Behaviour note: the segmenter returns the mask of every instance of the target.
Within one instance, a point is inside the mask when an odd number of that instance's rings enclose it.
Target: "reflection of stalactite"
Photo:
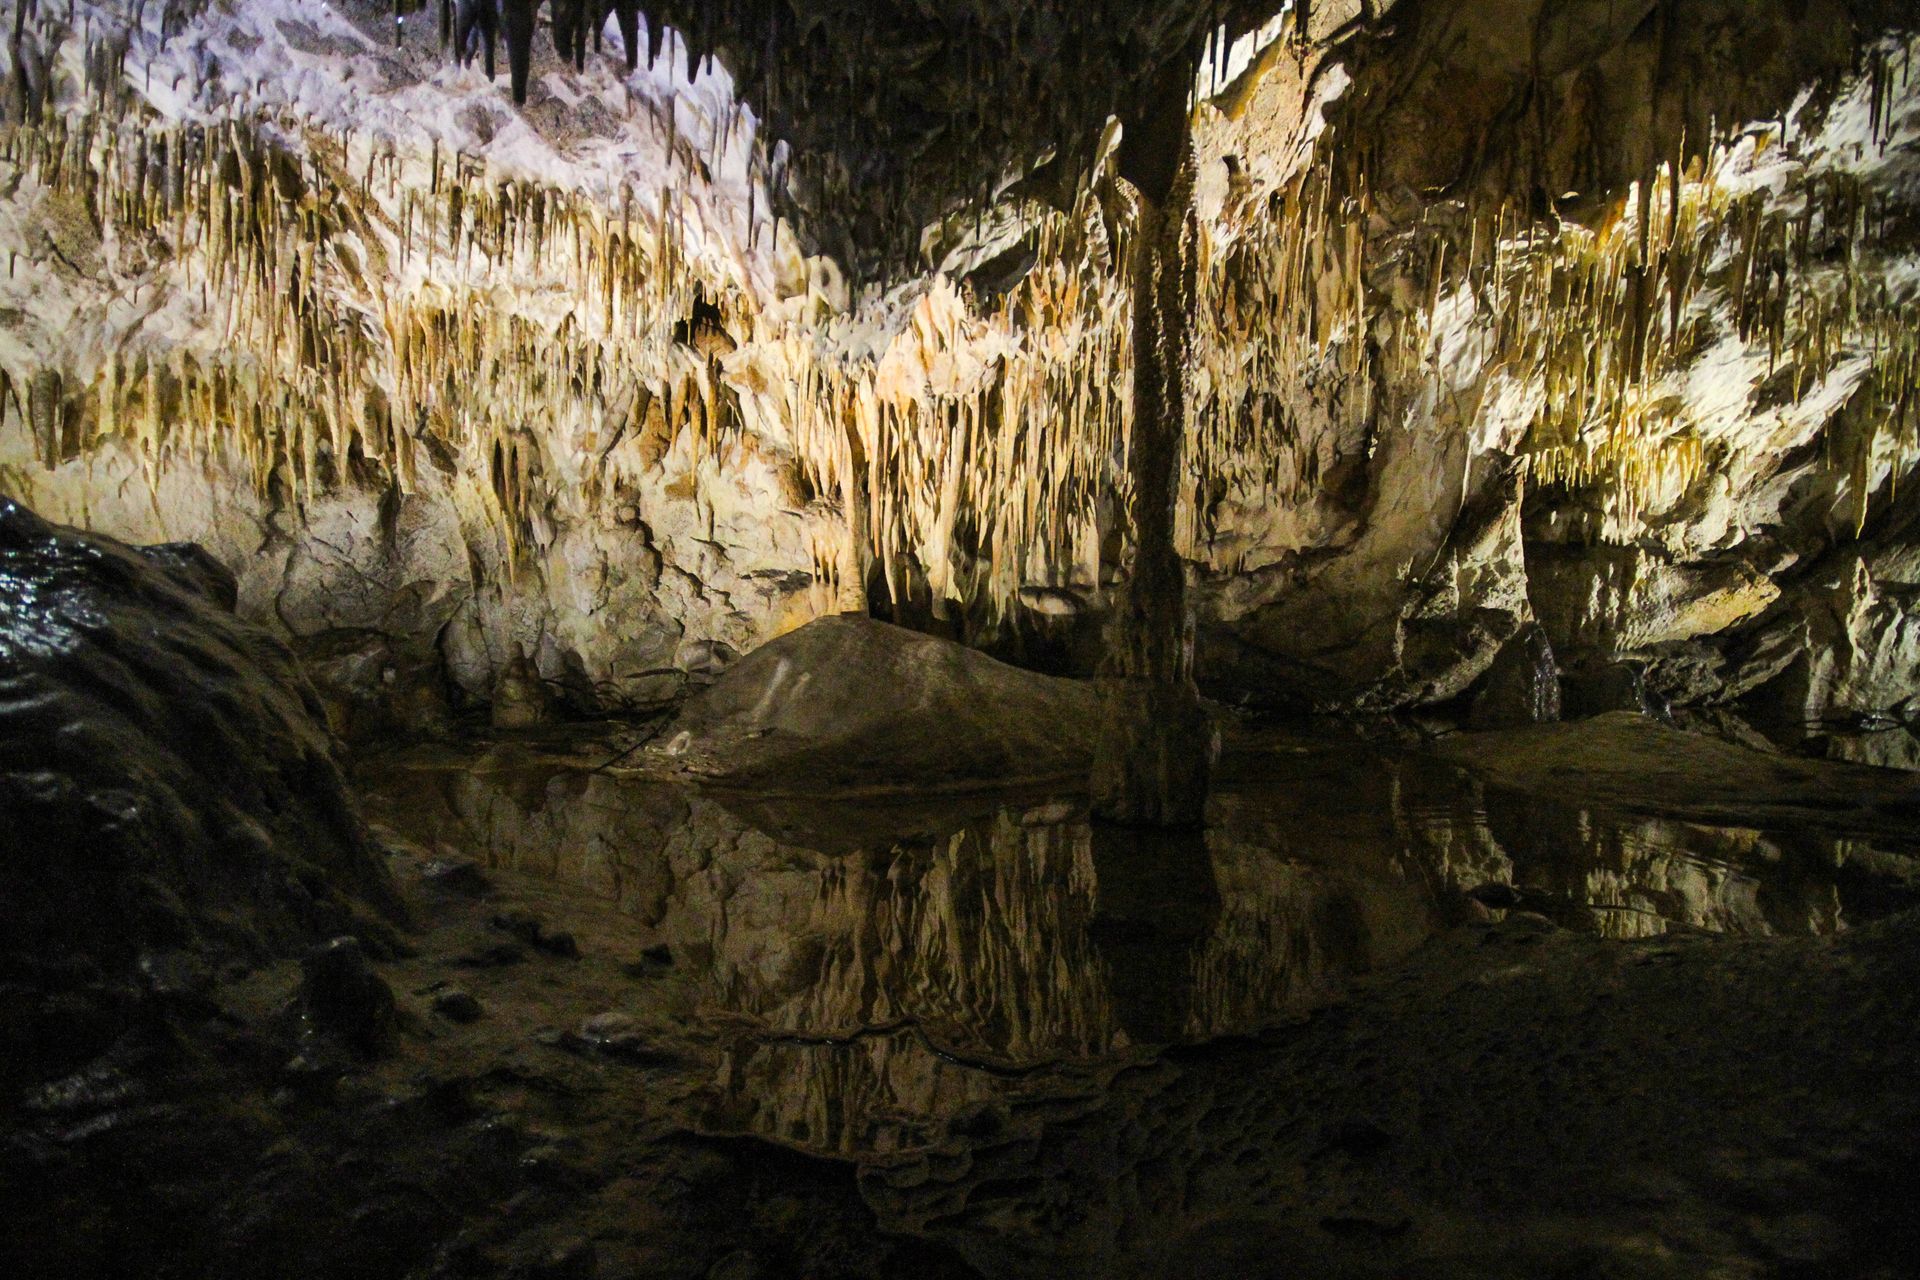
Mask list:
[[[1516,885],[1523,906],[1583,930],[1618,938],[1658,936],[1677,926],[1743,936],[1830,934],[1847,925],[1835,869],[1846,862],[1846,840],[1802,835],[1788,842],[1754,829],[1710,826],[1661,818],[1614,815],[1555,805],[1500,791],[1489,791],[1464,850],[1453,847],[1457,832],[1423,826],[1413,831],[1442,877],[1463,888],[1492,881]],[[1487,855],[1504,847],[1512,857]]]
[[[714,956],[711,998],[717,1009],[780,1033],[843,1038],[867,1029],[912,1022],[939,1049],[971,1061],[1008,1064],[1097,1057],[1114,1049],[1117,1023],[1086,931],[1092,886],[1085,824],[1024,824],[1016,812],[966,826],[929,844],[901,841],[880,858],[836,858],[823,864],[755,873],[765,892],[792,892],[791,909],[779,913],[778,929],[804,939],[789,964],[770,964],[761,951],[766,940],[740,912],[704,902],[699,884],[681,892],[681,906],[692,941]]]
[[[1427,894],[1393,878],[1286,860],[1269,848],[1218,835],[1210,841],[1222,905],[1220,918],[1190,960],[1190,997],[1183,1037],[1197,1041],[1254,1028],[1326,1001],[1350,978],[1399,961],[1428,937],[1436,921]]]
[[[993,1076],[957,1063],[935,1051],[911,1028],[831,1043],[741,1037],[723,1052],[720,1070],[709,1094],[702,1127],[712,1133],[750,1134],[815,1154],[845,1157],[908,1154],[938,1145],[956,1120],[987,1111],[1002,1095],[1005,1086]]]
[[[719,1131],[753,1133],[818,1153],[908,1152],[939,1143],[954,1122],[1028,1084],[1057,1091],[1064,1072],[1105,1071],[1166,1044],[1244,1033],[1323,1002],[1348,976],[1404,957],[1432,928],[1426,891],[1390,872],[1307,866],[1280,859],[1267,835],[1166,837],[1006,811],[922,846],[901,841],[878,863],[860,854],[794,868],[793,851],[728,834],[719,843],[749,860],[718,871],[719,882],[756,885],[748,900],[704,901],[704,877],[676,890],[677,950],[712,958],[711,1016],[737,1026],[711,1095],[707,1124]]]

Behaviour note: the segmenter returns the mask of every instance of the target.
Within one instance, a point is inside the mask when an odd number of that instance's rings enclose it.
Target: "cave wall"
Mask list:
[[[1263,513],[1259,486],[1225,496],[1211,578],[1213,676],[1222,685],[1288,690],[1309,703],[1506,702],[1494,715],[1514,716],[1511,672],[1551,647],[1570,713],[1624,706],[1728,708],[1790,740],[1861,722],[1910,721],[1920,659],[1909,618],[1914,345],[1916,121],[1909,38],[1884,35],[1866,6],[1583,5],[1403,6],[1395,30],[1350,45],[1316,164],[1332,168],[1336,206],[1362,261],[1366,349],[1273,383],[1292,404],[1299,435],[1321,442],[1321,484],[1277,519]],[[1914,760],[1911,734],[1897,730],[1843,746],[1889,762]],[[1356,388],[1376,411],[1348,417],[1339,402]],[[1223,148],[1272,149],[1255,135]],[[1302,97],[1282,73],[1278,98]]]
[[[813,615],[814,513],[780,446],[720,433],[714,356],[728,340],[706,300],[807,290],[790,241],[751,208],[753,138],[722,74],[693,75],[678,47],[631,83],[599,63],[588,77],[543,77],[522,114],[474,67],[443,63],[426,13],[394,44],[386,7],[286,3],[81,7],[73,23],[43,6],[10,75],[44,63],[54,116],[13,123],[5,239],[9,252],[0,484],[49,515],[140,541],[195,540],[238,574],[242,615],[288,634],[308,659],[342,730],[434,729],[459,707],[510,695],[521,705],[644,706],[672,699],[716,664]]]
[[[929,228],[922,276],[856,289],[769,212],[789,156],[736,100],[724,66],[693,67],[676,37],[627,77],[616,24],[579,72],[539,39],[528,103],[445,57],[424,11],[397,32],[386,6],[273,1],[38,13],[9,57],[0,293],[0,485],[51,516],[140,541],[197,540],[236,571],[243,614],[294,639],[344,730],[435,729],[460,707],[493,703],[503,716],[657,705],[811,616],[868,607],[1018,656],[1085,670],[1115,582],[1126,573],[1127,200],[1110,175],[1111,133],[1079,190],[1049,208],[1022,186]],[[1912,527],[1920,90],[1886,4],[1527,1],[1477,5],[1324,3],[1208,55],[1198,108],[1200,285],[1180,539],[1198,581],[1202,680],[1223,698],[1319,709],[1449,706],[1484,724],[1638,704],[1763,721],[1788,736],[1910,716],[1919,654]],[[1904,730],[1864,748],[1890,760],[1916,754]]]

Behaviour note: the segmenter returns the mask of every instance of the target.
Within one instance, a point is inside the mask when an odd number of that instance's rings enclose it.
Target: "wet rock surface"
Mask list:
[[[886,1238],[858,1198],[851,1169],[755,1142],[711,1140],[687,1124],[687,1101],[711,1068],[684,991],[653,985],[656,997],[633,1014],[635,922],[607,902],[509,871],[484,897],[438,895],[423,885],[430,860],[403,852],[395,865],[423,927],[406,958],[371,963],[351,940],[207,983],[202,1020],[187,1026],[149,999],[136,1006],[137,1031],[73,1071],[10,1095],[0,1114],[0,1179],[18,1213],[0,1234],[0,1262],[13,1274],[54,1277],[471,1276],[701,1277],[729,1255],[751,1253],[771,1275],[969,1275],[942,1247]],[[517,965],[471,970],[461,956],[497,935],[495,915],[564,917],[585,943],[573,959],[528,947]]]
[[[231,582],[193,548],[139,549],[48,523],[0,496],[0,808],[0,977],[32,983],[123,974],[143,952],[192,951],[209,963],[279,954],[365,923],[375,937],[392,937],[376,917],[398,908],[382,858],[349,796],[314,696],[284,644],[231,615]]]

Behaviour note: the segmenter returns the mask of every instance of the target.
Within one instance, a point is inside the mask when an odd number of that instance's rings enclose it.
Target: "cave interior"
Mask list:
[[[427,1280],[1758,1277],[1889,1280],[1920,1274],[1920,10],[1887,0],[12,0],[0,74],[0,1273],[37,1278]]]

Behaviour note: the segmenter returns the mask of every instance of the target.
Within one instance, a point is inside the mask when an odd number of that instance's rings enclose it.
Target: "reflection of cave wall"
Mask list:
[[[373,777],[369,804],[386,822],[420,840],[430,852],[443,857],[465,857],[482,851],[488,862],[561,883],[613,901],[647,925],[657,925],[665,913],[674,878],[662,852],[670,838],[689,822],[689,800],[675,788],[621,782],[573,767],[531,761],[510,751],[485,757],[477,769],[463,759],[440,766],[428,761],[400,767],[391,776],[405,780],[403,786],[387,788],[386,765]]]
[[[495,863],[612,897],[712,975],[711,1005],[777,1033],[831,1038],[911,1023],[942,1047],[973,1061],[1010,1063],[1093,1058],[1135,1043],[1204,1037],[1320,998],[1321,983],[1401,957],[1433,926],[1419,867],[1389,863],[1371,831],[1300,849],[1259,805],[1227,801],[1222,822],[1197,847],[1095,827],[1053,808],[1001,811],[935,837],[875,834],[853,846],[820,853],[805,834],[770,836],[718,804],[668,788],[514,759],[509,752],[472,771],[404,770],[405,784],[375,802],[389,822],[447,845],[483,849]]]
[[[711,1037],[719,1062],[694,1099],[702,1131],[754,1137],[887,1169],[876,1205],[964,1235],[974,1187],[1013,1179],[984,1198],[985,1213],[1045,1214],[1018,1189],[1060,1161],[1127,1169],[1139,1150],[1125,1101],[1246,1038],[1285,1045],[1299,1016],[1386,989],[1433,948],[1468,944],[1446,927],[1479,912],[1460,891],[1490,883],[1516,886],[1523,906],[1588,935],[1622,938],[1703,931],[1749,936],[1840,935],[1914,902],[1912,859],[1875,852],[1877,844],[1589,811],[1565,800],[1500,791],[1432,758],[1334,741],[1245,757],[1223,779],[1207,832],[1170,836],[1090,827],[1071,805],[964,800],[933,808],[714,797],[595,770],[598,750],[566,760],[499,745],[471,759],[419,748],[369,773],[379,816],[434,848],[479,851],[495,864],[611,900],[635,918],[634,944],[667,942],[699,1038]],[[1188,1193],[1167,1187],[1187,1155],[1141,1155],[1149,1185],[1096,1193],[1144,1197],[1179,1218]],[[1259,1198],[1274,1191],[1215,1172],[1205,1194]],[[1101,1212],[1065,1241],[1105,1249],[1113,1222]],[[1201,1165],[1239,1141],[1229,1121],[1201,1138]],[[1529,956],[1518,943],[1487,962],[1506,973]],[[1051,1145],[1061,1130],[1093,1135],[1094,1148]],[[1347,1141],[1339,1114],[1314,1112],[1316,1125]],[[1540,945],[1544,926],[1518,922],[1527,945]],[[1352,1142],[1378,1141],[1356,1120]]]
[[[1433,878],[1368,827],[1295,846],[1292,826],[1252,802],[1230,802],[1205,840],[1093,829],[1064,805],[1003,810],[930,835],[859,834],[860,819],[835,817],[830,841],[797,828],[773,836],[719,804],[670,789],[520,758],[508,749],[457,771],[417,763],[385,771],[375,809],[401,830],[450,846],[484,850],[492,862],[610,897],[671,946],[679,968],[696,976],[700,1016],[722,1029],[726,1061],[710,1105],[714,1129],[757,1132],[813,1150],[925,1149],[954,1126],[991,1125],[982,1074],[1054,1092],[1096,1064],[1166,1044],[1247,1032],[1325,1002],[1348,977],[1401,958],[1434,929]]]
[[[1319,847],[1300,847],[1318,828],[1311,821],[1298,825],[1262,816],[1260,804],[1227,797],[1218,804],[1219,824],[1208,832],[1207,843],[1220,913],[1189,961],[1186,1036],[1199,1040],[1308,1008],[1336,993],[1347,978],[1401,960],[1429,936],[1441,920],[1421,867],[1389,862],[1394,841],[1333,841]]]
[[[1328,745],[1270,777],[1226,780],[1202,845],[1088,827],[1062,805],[941,819],[925,834],[903,834],[901,815],[729,807],[670,788],[495,749],[470,768],[407,764],[376,779],[376,806],[387,820],[440,848],[482,849],[493,862],[615,900],[702,976],[705,1012],[752,1029],[735,1049],[740,1072],[756,1072],[768,1037],[792,1039],[778,1052],[840,1072],[849,1060],[878,1062],[870,1087],[887,1097],[893,1057],[945,1052],[967,1062],[1008,1066],[1091,1059],[1135,1046],[1229,1035],[1319,1003],[1348,977],[1399,961],[1460,910],[1452,894],[1487,882],[1518,886],[1527,906],[1584,931],[1639,937],[1678,925],[1737,935],[1831,933],[1896,908],[1912,894],[1904,860],[1877,855],[1874,843],[1602,812],[1482,785],[1439,763]],[[1333,812],[1321,798],[1336,791],[1350,802]]]
[[[1401,801],[1410,851],[1444,881],[1465,888],[1491,883],[1516,886],[1526,907],[1570,927],[1618,938],[1658,936],[1678,927],[1739,936],[1798,936],[1834,934],[1907,904],[1913,891],[1911,870],[1903,856],[1875,853],[1875,842],[1785,829],[1769,831],[1595,810],[1545,800],[1540,796],[1475,785],[1477,812],[1425,809],[1416,798]]]
[[[833,1043],[782,1041],[745,1036],[726,1048],[702,1123],[708,1131],[724,1134],[750,1134],[818,1154],[847,1157],[921,1152],[943,1140],[954,1125],[991,1125],[1004,1086],[989,1075],[941,1056],[910,1029]]]
[[[1594,927],[1606,937],[1637,937],[1661,934],[1675,923],[1732,934],[1833,933],[1840,926],[1839,895],[1830,878],[1808,884],[1790,865],[1763,882],[1748,869],[1780,864],[1785,856],[1776,841],[1756,831],[1708,828],[1650,818],[1602,823],[1582,811],[1544,807],[1526,798],[1492,792],[1487,799],[1489,829],[1506,848],[1524,852],[1514,882],[1546,903],[1592,904]],[[1794,851],[1802,858],[1813,856],[1811,849]]]

